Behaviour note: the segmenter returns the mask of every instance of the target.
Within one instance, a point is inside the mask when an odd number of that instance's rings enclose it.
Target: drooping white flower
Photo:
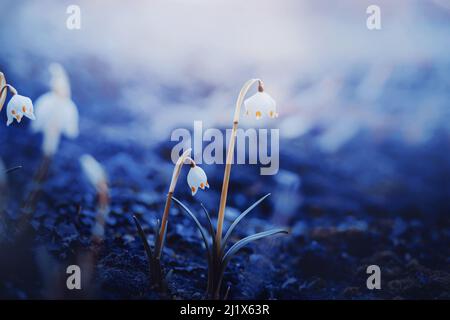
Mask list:
[[[33,132],[42,132],[44,136],[42,149],[45,155],[53,155],[57,150],[61,136],[62,135],[72,139],[77,137],[79,133],[78,124],[78,111],[76,106],[70,97],[70,84],[67,76],[62,66],[54,64],[50,66],[50,71],[52,75],[51,84],[52,90],[38,98],[36,101],[36,120],[32,125]]]
[[[246,115],[254,116],[258,119],[265,115],[274,118],[278,117],[276,106],[276,101],[269,95],[264,91],[261,84],[258,89],[258,92],[244,101],[245,111]]]
[[[196,194],[199,188],[203,190],[206,188],[210,188],[208,183],[206,174],[203,169],[196,165],[195,165],[190,168],[190,169],[187,176],[187,181],[192,193],[192,196]]]
[[[32,120],[36,120],[35,119],[33,104],[30,98],[18,94],[14,94],[11,98],[7,105],[7,127],[15,120],[19,123],[21,122],[23,116],[24,116]]]
[[[107,178],[106,174],[104,170],[98,161],[89,154],[84,154],[79,159],[82,169],[85,175],[94,188],[99,192],[104,192],[103,188],[107,183]]]

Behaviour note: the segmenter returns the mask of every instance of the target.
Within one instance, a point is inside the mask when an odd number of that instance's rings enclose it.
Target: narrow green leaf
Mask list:
[[[142,228],[136,216],[133,216],[133,219],[135,223],[138,230],[138,233],[143,243],[144,247],[146,253],[150,264],[154,263],[153,262],[153,254],[149,244],[148,243],[145,233]]]
[[[164,235],[162,239],[161,250],[164,248],[165,243],[167,236],[167,227],[168,221],[167,219],[165,227],[165,231]]]
[[[269,196],[272,194],[268,193],[257,201],[247,209],[239,215],[231,225],[227,231],[223,240],[222,245],[222,251],[224,250],[229,239],[233,231],[242,219],[251,211],[264,200]]]
[[[161,221],[158,219],[157,218],[155,226],[153,228],[153,233],[155,236],[155,241],[154,246],[155,250],[155,254],[159,254],[156,251],[159,249],[157,248],[161,248],[162,251],[162,247],[160,243],[160,239],[159,235],[161,230],[160,227]]]
[[[203,210],[207,219],[208,225],[208,229],[210,234],[213,240],[215,237],[215,232],[210,215],[206,208],[203,204],[204,203],[200,203]]]
[[[224,269],[232,257],[235,254],[243,247],[247,244],[253,241],[260,239],[277,234],[281,233],[288,234],[288,231],[284,229],[278,228],[279,229],[274,229],[258,233],[247,237],[235,243],[227,252],[222,259],[222,264]]]
[[[22,166],[17,166],[15,167],[10,168],[4,171],[6,172],[4,173],[8,174],[13,172],[22,168]]]
[[[178,206],[180,206],[188,215],[195,223],[200,232],[206,247],[208,258],[208,262],[212,260],[211,251],[207,236],[203,227],[199,221],[193,213],[188,209],[186,205],[185,205],[180,201],[176,198],[172,196],[172,198]]]

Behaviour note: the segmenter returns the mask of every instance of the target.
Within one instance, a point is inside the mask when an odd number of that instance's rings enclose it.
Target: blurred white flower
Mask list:
[[[88,154],[84,154],[79,159],[82,169],[86,177],[91,184],[96,190],[98,198],[98,209],[96,217],[96,221],[92,229],[92,234],[94,239],[101,240],[103,239],[105,231],[105,226],[107,218],[109,214],[109,192],[108,185],[107,176],[103,168],[98,161],[95,160],[92,156]]]
[[[187,181],[192,193],[192,195],[195,195],[199,188],[203,190],[210,187],[207,181],[207,177],[206,174],[203,169],[196,165],[195,165],[193,166],[192,166],[188,173],[187,177]]]
[[[69,98],[71,97],[71,93],[70,82],[66,72],[60,64],[54,63],[49,66],[49,70],[52,76],[50,83],[53,92],[59,96]]]
[[[246,115],[256,116],[256,119],[260,119],[264,115],[268,116],[272,118],[278,117],[276,106],[276,101],[269,95],[264,91],[261,85],[258,87],[258,92],[244,101]]]
[[[33,104],[30,98],[18,94],[14,94],[8,103],[7,108],[7,127],[15,120],[20,123],[23,116],[25,116],[31,120],[35,120],[35,116],[33,110]]]
[[[43,95],[36,100],[36,120],[32,125],[33,132],[42,132],[44,136],[42,149],[45,155],[53,155],[56,151],[58,147],[61,135],[65,136],[72,139],[77,137],[79,133],[78,124],[78,111],[76,106],[70,96],[70,84],[65,71],[61,65],[57,64],[53,64],[49,67],[52,76],[51,83],[51,91]]]
[[[105,172],[99,162],[95,160],[92,156],[88,154],[84,154],[79,159],[82,169],[85,175],[89,181],[99,193],[104,191],[104,186],[107,185],[107,177]]]

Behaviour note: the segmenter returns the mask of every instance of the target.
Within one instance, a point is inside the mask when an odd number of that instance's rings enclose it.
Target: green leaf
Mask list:
[[[222,263],[223,269],[225,268],[229,261],[232,257],[235,254],[243,247],[249,243],[253,241],[281,233],[288,234],[288,231],[284,229],[278,228],[279,229],[274,229],[258,233],[247,237],[235,243],[227,252],[222,259]]]
[[[22,166],[17,166],[15,167],[10,168],[4,171],[6,172],[4,173],[8,174],[13,172],[22,168]]]
[[[222,251],[224,250],[229,239],[233,231],[242,219],[252,210],[259,204],[269,196],[272,194],[268,193],[257,201],[247,209],[239,215],[231,225],[227,231],[223,240],[222,245]]]
[[[207,210],[203,204],[204,203],[200,203],[203,210],[207,219],[208,225],[208,229],[213,240],[214,238],[215,240],[215,231],[213,226],[212,221],[209,214]]]
[[[167,236],[167,228],[168,220],[166,220],[165,228],[165,232],[163,238],[162,237],[161,251],[164,247]]]
[[[207,237],[206,233],[203,227],[199,221],[193,213],[188,209],[186,205],[185,205],[180,201],[176,198],[172,196],[172,198],[178,206],[180,206],[188,215],[195,223],[200,232],[206,247],[208,258],[208,262],[209,264],[212,260],[211,249]]]
[[[155,241],[154,245],[155,251],[155,255],[158,255],[158,252],[156,252],[158,249],[159,247],[161,251],[163,249],[162,244],[160,244],[160,239],[159,235],[161,230],[160,227],[161,221],[158,219],[157,218],[155,226],[153,228],[153,233],[155,236]]]
[[[136,216],[133,216],[133,219],[135,223],[138,230],[138,233],[143,243],[144,247],[146,253],[150,264],[152,264],[154,260],[153,259],[153,253],[148,242],[145,234]]]
[[[203,210],[206,216],[208,223],[208,227],[210,235],[212,239],[211,255],[211,259],[208,263],[208,270],[207,295],[212,290],[211,287],[213,284],[214,273],[215,267],[215,260],[216,252],[214,251],[216,246],[216,241],[215,236],[216,236],[214,227],[213,226],[209,213],[205,206],[201,203],[200,203]]]

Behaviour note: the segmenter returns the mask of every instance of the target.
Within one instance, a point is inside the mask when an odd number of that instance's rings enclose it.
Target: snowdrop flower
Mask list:
[[[169,213],[173,194],[174,194],[176,185],[182,169],[183,165],[189,163],[191,167],[187,177],[187,181],[191,189],[192,194],[193,196],[197,192],[198,188],[204,189],[205,187],[209,187],[205,172],[201,168],[197,167],[195,161],[189,156],[192,150],[191,147],[183,152],[176,162],[174,168],[171,181],[169,187],[169,189],[160,226],[161,226],[158,232],[158,237],[155,242],[155,257],[159,260],[161,256],[168,223]]]
[[[32,125],[33,132],[42,132],[44,136],[42,149],[45,155],[51,156],[56,152],[62,135],[72,139],[77,137],[79,133],[78,124],[78,111],[76,106],[70,96],[70,84],[66,73],[62,66],[58,64],[51,64],[50,71],[52,76],[51,83],[51,91],[38,98],[36,102],[36,120]]]
[[[232,130],[231,135],[231,139],[227,151],[227,158],[225,164],[225,169],[219,207],[215,240],[216,240],[216,247],[218,257],[221,251],[221,246],[223,226],[225,216],[225,212],[230,176],[232,162],[234,155],[235,144],[240,116],[240,112],[242,104],[245,104],[246,114],[254,116],[259,119],[264,115],[274,118],[278,116],[276,108],[276,102],[268,94],[264,92],[264,85],[262,79],[254,78],[245,82],[240,91],[237,99],[234,113]],[[245,100],[244,99],[250,89],[254,84],[258,84],[258,92],[249,98]]]
[[[192,196],[196,194],[199,188],[203,190],[210,187],[207,181],[207,177],[206,174],[203,169],[194,164],[192,164],[187,176],[187,181],[192,193]]]
[[[55,94],[62,97],[66,97],[70,98],[71,94],[70,82],[66,72],[62,65],[54,63],[49,66],[49,70],[51,74],[50,86]]]
[[[8,89],[12,96],[7,106],[7,126],[14,122],[14,118],[19,124],[24,116],[32,120],[36,120],[35,119],[33,108],[33,104],[30,98],[23,96],[18,94],[17,90],[11,85],[6,83],[6,79],[3,73],[0,72],[0,112],[4,105],[6,98]]]
[[[36,120],[33,109],[33,104],[30,98],[18,94],[14,94],[10,100],[7,105],[7,127],[15,120],[19,123],[21,122],[23,115],[32,120]]]
[[[249,98],[244,101],[246,115],[256,116],[256,119],[261,119],[264,114],[272,118],[279,117],[276,108],[276,101],[269,95],[265,92],[261,80],[258,87],[258,92]]]
[[[84,154],[79,159],[82,169],[85,175],[89,181],[99,193],[104,191],[104,187],[107,183],[107,179],[105,171],[102,167],[92,156],[88,154]]]

